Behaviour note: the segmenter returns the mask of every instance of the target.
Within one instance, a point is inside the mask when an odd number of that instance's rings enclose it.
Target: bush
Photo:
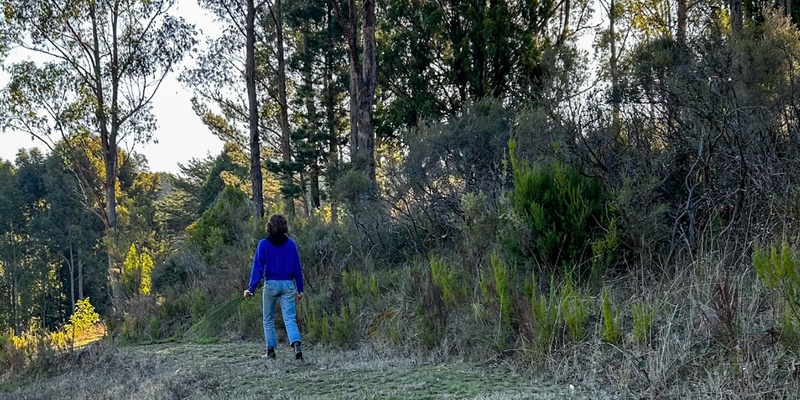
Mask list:
[[[634,337],[639,344],[646,344],[650,342],[652,334],[652,327],[658,315],[658,310],[650,303],[646,301],[641,302],[634,302],[631,307],[632,327],[632,333]]]
[[[498,348],[504,348],[508,339],[512,332],[512,325],[513,307],[510,288],[511,280],[507,266],[495,253],[491,258],[492,268],[499,311],[499,319],[498,334],[496,339]]]
[[[227,186],[213,205],[203,213],[201,217],[187,228],[187,243],[196,248],[209,260],[220,259],[221,252],[226,247],[232,246],[239,247],[243,244],[251,245],[253,227],[249,224],[252,220],[250,207],[245,193],[231,186]]]
[[[607,287],[601,291],[601,314],[603,321],[601,328],[600,335],[601,339],[609,343],[618,343],[621,338],[621,331],[618,311],[614,309],[610,299],[610,295]]]
[[[617,248],[617,228],[609,208],[608,196],[599,180],[585,177],[570,166],[555,162],[543,167],[531,167],[515,157],[515,141],[510,141],[509,146],[514,182],[514,188],[510,199],[512,212],[505,216],[509,223],[503,238],[506,251],[522,264],[533,262],[539,266],[537,274],[543,277],[569,275],[579,279],[587,277],[591,265],[590,260],[592,256],[605,262],[595,263],[596,275],[600,275],[607,263],[614,259],[610,256]]]
[[[781,342],[786,346],[796,351],[800,351],[800,300],[798,296],[800,292],[800,257],[787,243],[783,243],[779,252],[776,246],[770,246],[769,252],[761,249],[756,242],[752,256],[752,261],[759,278],[767,289],[780,293],[781,304],[777,307],[780,313],[779,327]]]
[[[571,280],[568,279],[561,290],[560,312],[568,331],[569,337],[573,342],[581,342],[584,338],[585,327],[591,313],[590,303],[583,292],[575,288]]]
[[[556,335],[559,328],[558,324],[559,310],[554,284],[550,284],[550,290],[549,294],[537,293],[535,289],[537,285],[536,279],[534,275],[533,289],[531,297],[531,304],[533,327],[539,352],[547,353],[555,345]]]
[[[123,282],[128,296],[137,295],[149,295],[152,287],[151,280],[151,275],[154,263],[150,255],[144,252],[139,253],[133,243],[127,254],[123,264]]]

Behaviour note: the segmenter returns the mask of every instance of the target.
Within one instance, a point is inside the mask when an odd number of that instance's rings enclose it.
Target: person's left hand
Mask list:
[[[297,292],[297,301],[299,301],[303,299],[304,295],[304,293],[303,292],[299,292],[298,294]]]
[[[244,290],[244,291],[243,295],[245,299],[248,297],[253,295],[253,293],[252,293],[248,290]]]

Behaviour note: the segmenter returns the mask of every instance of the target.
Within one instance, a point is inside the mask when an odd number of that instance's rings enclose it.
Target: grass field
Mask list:
[[[305,362],[296,362],[289,346],[279,347],[277,360],[261,360],[261,343],[245,342],[208,344],[174,343],[118,347],[96,344],[57,361],[56,372],[22,381],[4,378],[0,390],[0,398],[21,399],[212,399],[228,398],[245,399],[561,399],[583,399],[614,398],[609,394],[567,383],[537,382],[502,363],[481,365],[458,362],[438,363],[378,354],[366,348],[350,351],[319,348],[304,348]]]

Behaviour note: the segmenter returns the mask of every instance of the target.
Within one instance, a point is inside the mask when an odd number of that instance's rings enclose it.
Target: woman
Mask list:
[[[245,298],[253,294],[263,277],[265,281],[263,293],[263,323],[267,352],[262,358],[276,359],[275,349],[277,344],[274,322],[275,303],[280,297],[280,302],[283,319],[286,328],[288,340],[295,352],[295,360],[303,360],[301,348],[301,338],[296,320],[295,297],[299,302],[303,297],[303,276],[297,247],[293,240],[288,237],[288,224],[286,218],[282,215],[272,215],[267,225],[268,236],[260,241],[256,250],[252,267],[249,288],[243,292]]]

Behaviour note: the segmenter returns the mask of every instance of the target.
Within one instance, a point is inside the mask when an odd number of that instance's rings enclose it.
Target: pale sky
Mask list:
[[[178,66],[164,81],[153,99],[152,106],[158,121],[158,127],[154,133],[154,137],[159,143],[138,144],[135,151],[146,156],[151,172],[178,172],[178,163],[185,163],[192,158],[202,158],[209,154],[215,155],[223,149],[223,142],[213,135],[191,108],[191,91],[176,80],[181,70],[192,63],[192,60],[186,60],[183,65]],[[199,7],[196,0],[177,0],[173,13],[183,17],[206,35],[215,35],[219,29],[212,17]],[[19,149],[35,147],[46,149],[39,141],[33,141],[25,133],[0,132],[0,158],[13,162]],[[9,76],[0,70],[0,87],[4,87]],[[202,40],[197,46],[203,46]]]

